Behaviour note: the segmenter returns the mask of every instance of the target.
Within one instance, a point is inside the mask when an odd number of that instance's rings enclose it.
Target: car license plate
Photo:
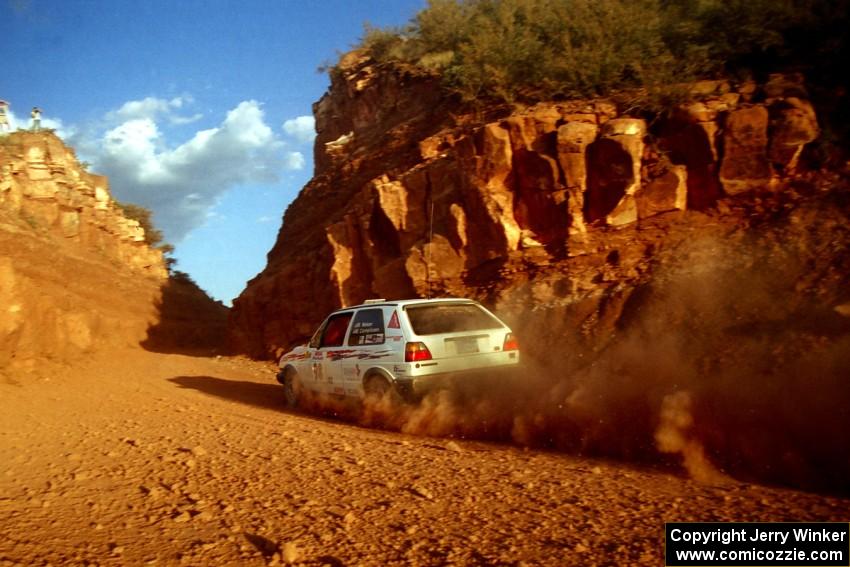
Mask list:
[[[478,340],[475,338],[465,338],[461,339],[457,339],[454,341],[457,354],[465,354],[476,353],[479,351],[478,346]]]

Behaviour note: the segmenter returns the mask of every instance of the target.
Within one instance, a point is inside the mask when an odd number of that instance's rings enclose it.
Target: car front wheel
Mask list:
[[[285,371],[283,379],[284,397],[287,408],[295,408],[298,406],[302,392],[301,382],[297,372],[291,369]]]

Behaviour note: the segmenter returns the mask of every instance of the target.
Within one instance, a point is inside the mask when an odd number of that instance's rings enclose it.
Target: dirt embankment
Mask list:
[[[45,360],[72,360],[91,352],[137,345],[146,338],[148,329],[158,318],[157,307],[162,281],[131,272],[104,255],[85,250],[11,222],[5,223],[0,215],[0,296],[2,303],[0,318],[0,375],[11,377],[34,370]]]
[[[540,565],[584,564],[657,565],[662,562],[664,521],[720,521],[845,520],[849,500],[718,479],[704,483],[653,468],[465,440],[402,435],[283,409],[280,386],[273,382],[274,367],[244,359],[187,357],[131,349],[95,356],[73,366],[44,365],[29,380],[0,382],[0,563],[14,565],[78,564],[259,565],[293,562],[304,565],[473,564]]]
[[[4,222],[0,215],[0,377],[14,378],[34,371],[45,361],[77,361],[97,352],[105,353],[117,348],[137,346],[160,352],[210,353],[222,351],[226,328],[227,308],[211,299],[191,281],[181,277],[168,279],[152,278],[133,271],[97,251],[87,250],[21,226],[19,222]]]
[[[0,136],[0,373],[28,372],[46,359],[65,360],[99,350],[138,344],[146,338],[148,328],[160,319],[157,306],[167,274],[162,252],[147,243],[145,230],[139,222],[126,216],[122,207],[111,197],[108,180],[103,176],[92,174],[77,159],[72,149],[50,131],[34,132],[19,131]]]

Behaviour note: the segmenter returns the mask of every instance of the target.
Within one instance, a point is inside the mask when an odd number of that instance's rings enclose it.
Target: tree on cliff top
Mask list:
[[[440,72],[447,87],[469,101],[480,97],[533,100],[606,94],[615,90],[640,87],[650,89],[699,77],[776,70],[777,66],[807,63],[826,53],[844,53],[848,0],[433,0],[404,28],[379,29],[367,26],[361,44],[376,60],[404,62]]]

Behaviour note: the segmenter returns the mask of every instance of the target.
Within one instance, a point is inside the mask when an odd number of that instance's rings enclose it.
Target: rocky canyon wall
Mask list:
[[[157,320],[157,304],[167,273],[161,252],[146,245],[144,231],[137,221],[125,217],[110,195],[107,178],[86,172],[77,160],[72,150],[51,132],[17,132],[0,136],[0,367],[12,371],[36,367],[44,359],[60,360],[98,348],[139,344],[146,336],[148,327]]]
[[[516,383],[494,383],[474,403],[457,406],[443,398],[425,400],[401,430],[458,434],[623,458],[680,461],[698,478],[714,481],[726,474],[823,490],[850,490],[850,446],[841,435],[850,425],[850,391],[845,387],[850,360],[850,171],[807,171],[807,150],[821,130],[801,76],[776,74],[758,83],[703,82],[690,85],[690,101],[653,120],[629,112],[624,100],[558,101],[526,107],[463,108],[441,95],[434,76],[402,67],[379,67],[354,53],[343,59],[329,91],[315,106],[317,131],[315,176],[288,209],[266,269],[247,285],[230,314],[231,343],[255,356],[270,357],[307,338],[330,310],[372,297],[473,296],[491,307],[510,324],[520,339],[524,367]]]
[[[471,296],[518,314],[553,303],[574,305],[583,295],[605,296],[608,288],[636,284],[644,277],[659,238],[651,229],[659,224],[682,227],[705,217],[731,208],[737,195],[776,192],[796,172],[802,151],[820,132],[801,77],[777,75],[764,85],[708,81],[692,85],[693,100],[653,124],[622,111],[616,100],[602,99],[546,103],[524,108],[497,107],[466,113],[442,96],[435,77],[402,67],[380,68],[355,52],[343,59],[329,91],[314,107],[318,135],[315,149],[316,175],[288,210],[267,267],[235,302],[231,335],[238,347],[256,355],[271,355],[307,336],[329,310],[373,297]],[[559,272],[555,282],[539,276],[539,272]]]

